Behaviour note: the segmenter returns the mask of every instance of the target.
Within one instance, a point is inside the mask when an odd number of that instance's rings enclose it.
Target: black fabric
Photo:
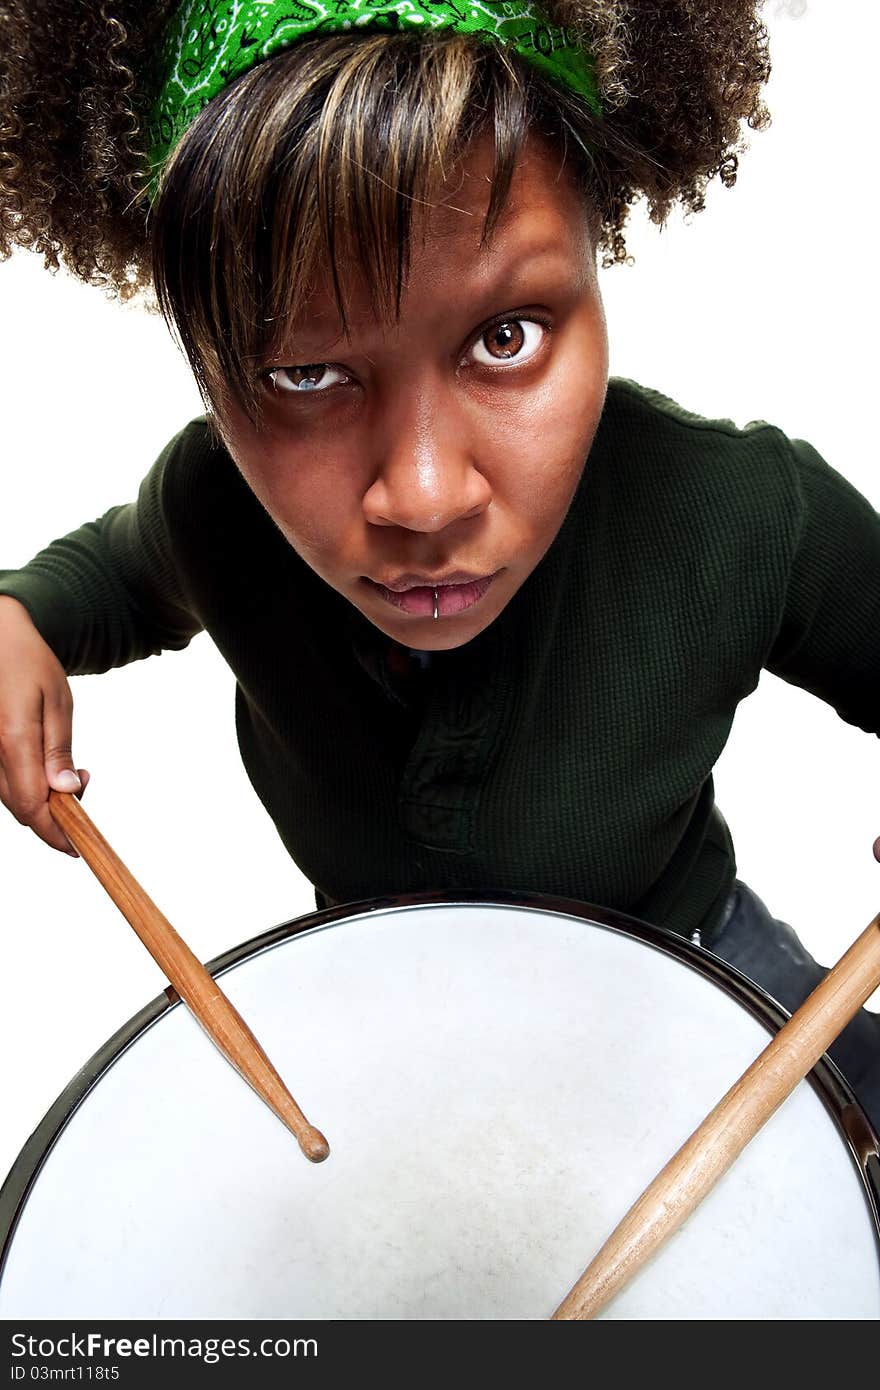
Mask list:
[[[876,733],[880,703],[880,525],[868,503],[809,448],[761,421],[745,428],[698,418],[633,382],[611,381],[600,426],[570,511],[545,558],[495,622],[466,646],[436,654],[415,683],[402,670],[397,649],[301,561],[257,502],[203,420],[194,422],[173,441],[144,482],[139,499],[51,545],[20,572],[0,574],[0,590],[20,598],[69,671],[99,671],[187,641],[206,628],[235,673],[238,743],[250,778],[290,853],[326,901],[339,902],[424,890],[547,893],[627,912],[687,934],[718,921],[736,873],[733,845],[715,804],[711,771],[727,740],[737,706],[755,687],[765,665],[829,701],[844,718]]]

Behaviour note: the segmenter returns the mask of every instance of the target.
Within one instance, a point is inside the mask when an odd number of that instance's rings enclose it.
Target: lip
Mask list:
[[[434,618],[434,597],[436,589],[438,618],[452,617],[472,607],[483,598],[500,571],[487,575],[478,575],[468,572],[456,571],[437,576],[410,574],[400,575],[384,583],[367,578],[368,585],[385,601],[409,616]]]
[[[423,573],[405,573],[393,578],[387,578],[383,580],[370,580],[378,587],[397,593],[420,587],[436,588],[477,583],[488,577],[484,574],[461,571],[456,571],[443,574],[434,575]]]

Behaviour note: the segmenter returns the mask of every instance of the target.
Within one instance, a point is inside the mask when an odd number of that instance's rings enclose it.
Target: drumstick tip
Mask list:
[[[309,1126],[296,1136],[302,1152],[312,1163],[319,1163],[325,1161],[331,1152],[328,1142],[323,1134],[313,1126]]]

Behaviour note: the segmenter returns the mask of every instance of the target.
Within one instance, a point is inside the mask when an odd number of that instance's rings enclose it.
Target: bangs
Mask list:
[[[494,172],[483,237],[489,237],[507,198],[516,162],[537,110],[568,103],[538,77],[502,49],[454,35],[432,37],[384,35],[331,36],[299,44],[249,71],[213,100],[186,131],[165,170],[152,216],[153,276],[159,303],[188,357],[205,400],[222,419],[224,407],[234,401],[256,422],[259,418],[259,373],[289,328],[302,315],[320,277],[329,275],[344,332],[348,324],[344,287],[352,268],[360,268],[376,318],[390,323],[398,314],[407,277],[415,216],[433,201],[473,138],[487,131],[494,137]]]

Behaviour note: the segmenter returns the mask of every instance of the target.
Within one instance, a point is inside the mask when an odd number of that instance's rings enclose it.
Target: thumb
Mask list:
[[[50,787],[61,792],[76,793],[82,791],[82,781],[74,765],[71,746],[72,730],[72,710],[54,705],[47,701],[44,707],[43,729],[44,739],[44,762],[46,777]]]
[[[51,788],[62,792],[78,794],[83,790],[81,780],[77,773],[71,768],[61,768],[54,771],[47,763],[47,779]]]

